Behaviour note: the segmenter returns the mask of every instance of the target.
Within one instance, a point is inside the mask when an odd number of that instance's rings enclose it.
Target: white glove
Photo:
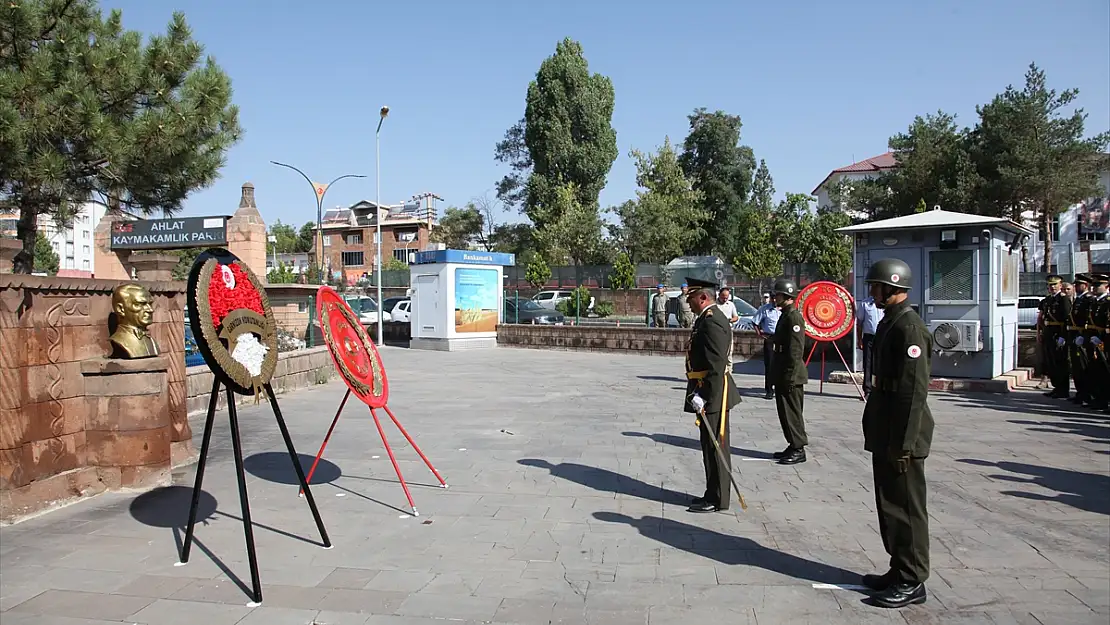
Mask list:
[[[1066,344],[1066,340],[1062,337],[1057,338],[1057,345],[1062,347]]]
[[[1095,337],[1091,337],[1090,340],[1091,344],[1097,346],[1102,344],[1102,342],[1100,338],[1096,336]]]
[[[1079,336],[1075,338],[1074,344],[1077,346],[1082,346],[1084,343],[1084,337],[1080,336]]]
[[[695,411],[699,413],[703,411],[706,404],[705,400],[695,393],[691,398],[690,402]]]

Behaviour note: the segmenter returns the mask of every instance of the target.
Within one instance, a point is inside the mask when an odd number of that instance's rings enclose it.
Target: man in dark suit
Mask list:
[[[690,290],[687,299],[695,318],[685,363],[688,382],[684,405],[684,412],[697,414],[707,484],[704,495],[693,500],[688,511],[703,513],[728,510],[730,502],[730,475],[731,468],[728,418],[729,410],[742,400],[729,371],[728,360],[733,336],[729,321],[714,304],[714,284],[704,280],[687,279]],[[717,441],[722,453],[718,456],[713,440]]]

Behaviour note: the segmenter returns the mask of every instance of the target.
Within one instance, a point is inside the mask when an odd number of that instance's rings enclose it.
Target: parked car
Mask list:
[[[383,308],[391,321],[396,322],[410,322],[411,318],[411,299],[407,297],[396,297],[386,299]]]
[[[567,300],[572,296],[572,292],[565,290],[548,290],[541,291],[531,298],[531,301],[546,309],[555,310],[558,302]]]
[[[185,353],[185,363],[186,367],[198,366],[206,364],[202,355],[199,350],[197,343],[193,335],[191,326],[188,316],[188,310],[185,311],[184,331]]]
[[[544,307],[532,300],[521,298],[506,297],[504,303],[504,323],[538,324],[547,325],[562,325],[566,322],[562,313]]]
[[[733,329],[744,330],[754,330],[754,316],[757,312],[756,308],[743,299],[733,296],[732,301],[736,308],[739,319],[733,326]],[[668,309],[668,327],[680,327],[676,314],[678,310],[678,298],[681,294],[681,290],[665,291],[665,294],[668,298],[667,311]]]
[[[345,300],[351,308],[354,313],[359,316],[360,322],[364,325],[368,325],[377,323],[379,313],[376,301],[372,298],[367,296],[345,296]],[[387,322],[391,320],[390,314],[386,311],[381,313],[382,320]]]
[[[1043,298],[1032,296],[1022,296],[1018,298],[1018,328],[1028,328],[1032,329],[1036,327],[1037,316],[1040,304]]]

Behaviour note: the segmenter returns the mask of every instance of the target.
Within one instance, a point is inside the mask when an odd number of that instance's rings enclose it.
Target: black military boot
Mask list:
[[[710,501],[702,500],[701,502],[693,503],[687,510],[688,512],[697,513],[704,513],[717,512],[721,510],[720,506],[716,503]]]
[[[787,465],[792,465],[806,462],[807,458],[804,448],[798,448],[790,450],[790,453],[778,459],[778,464]]]
[[[791,454],[793,452],[793,448],[788,445],[783,451],[775,452],[771,455],[773,459],[778,460],[786,456]]]
[[[888,608],[901,608],[909,605],[925,603],[927,596],[924,584],[900,583],[894,583],[872,597],[872,601],[878,606]]]
[[[862,584],[866,587],[874,591],[881,591],[885,590],[894,582],[895,576],[894,571],[888,571],[882,575],[868,574],[862,576]]]

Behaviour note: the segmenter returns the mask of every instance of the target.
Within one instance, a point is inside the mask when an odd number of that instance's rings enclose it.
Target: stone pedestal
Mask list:
[[[171,463],[171,423],[167,380],[170,364],[166,355],[151,358],[131,360],[100,358],[89,359],[81,362],[81,371],[84,381],[87,410],[85,428],[87,463],[113,475],[118,471],[120,488],[145,488],[169,484]]]
[[[136,271],[136,280],[146,282],[167,282],[172,280],[172,273],[180,258],[171,254],[140,252],[130,254],[129,263]]]

